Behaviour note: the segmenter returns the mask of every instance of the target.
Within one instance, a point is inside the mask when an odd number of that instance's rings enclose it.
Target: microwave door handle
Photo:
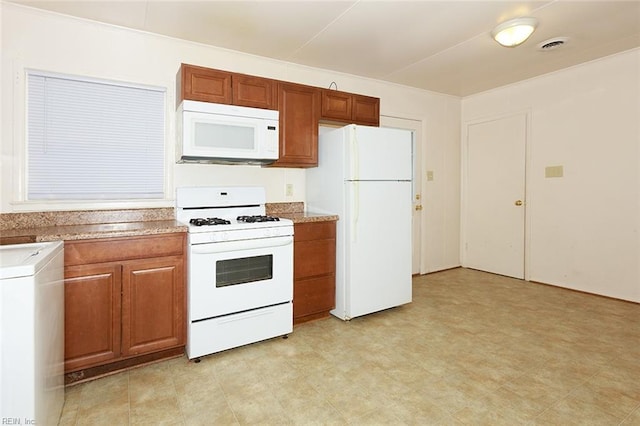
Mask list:
[[[265,248],[286,246],[293,244],[293,236],[282,236],[284,237],[267,238],[263,239],[220,242],[215,242],[197,245],[193,245],[190,251],[194,254],[207,254],[225,252],[247,250]]]

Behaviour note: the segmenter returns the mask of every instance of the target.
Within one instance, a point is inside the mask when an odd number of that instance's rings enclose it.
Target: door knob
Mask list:
[[[521,200],[517,200],[516,202],[515,200],[515,205],[518,206],[522,206],[523,202]]]
[[[416,211],[421,211],[423,208],[423,206],[421,205],[416,205],[415,208]]]

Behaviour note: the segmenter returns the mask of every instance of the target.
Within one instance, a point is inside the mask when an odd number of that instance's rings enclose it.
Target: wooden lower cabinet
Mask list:
[[[89,378],[84,372],[94,370],[96,375],[135,365],[137,357],[146,362],[153,359],[153,354],[172,353],[177,354],[182,353],[186,339],[186,323],[185,234],[178,233],[138,237],[72,241],[65,242],[65,373],[81,371],[77,379]],[[86,263],[87,258],[96,263]]]
[[[122,354],[126,356],[147,353],[184,344],[184,325],[186,320],[183,307],[185,303],[182,281],[184,276],[184,262],[181,257],[149,259],[128,262],[123,265],[122,318]]]
[[[294,226],[294,299],[293,304],[294,314],[294,324],[299,324],[308,321],[329,316],[329,311],[335,307],[336,227],[335,221],[321,222],[297,223]]]
[[[86,367],[111,361],[120,356],[120,346],[121,338],[120,331],[121,293],[121,269],[119,264],[109,263],[105,264],[70,266],[65,268],[65,371],[72,371]]]

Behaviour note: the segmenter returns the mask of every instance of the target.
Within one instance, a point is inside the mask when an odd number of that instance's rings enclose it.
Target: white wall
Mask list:
[[[530,110],[532,119],[528,145],[530,156],[527,184],[527,212],[530,230],[527,243],[529,258],[528,276],[531,280],[632,301],[640,301],[640,48],[569,69],[463,99],[462,106],[462,123],[518,110]],[[545,178],[545,166],[564,166],[564,178]]]
[[[0,3],[2,24],[1,113],[2,119],[0,177],[0,212],[123,207],[109,204],[76,206],[67,204],[32,205],[19,202],[22,190],[20,177],[24,139],[24,69],[31,68],[63,73],[155,85],[165,87],[168,95],[167,117],[169,125],[167,131],[168,150],[167,163],[169,171],[167,184],[171,195],[177,185],[261,185],[266,187],[268,202],[305,201],[305,173],[304,169],[262,168],[255,166],[230,166],[174,164],[175,75],[182,62],[328,88],[334,80],[340,90],[381,97],[381,114],[420,120],[423,127],[422,147],[426,164],[422,170],[434,170],[436,179],[428,184],[423,183],[425,206],[431,212],[423,218],[425,246],[423,264],[428,266],[427,272],[459,265],[459,175],[460,99],[374,80],[321,70],[184,41],[78,19],[8,3]],[[285,197],[285,183],[294,184],[294,197]],[[131,203],[126,207],[148,207],[149,203]],[[166,200],[162,205],[173,206],[173,200]]]

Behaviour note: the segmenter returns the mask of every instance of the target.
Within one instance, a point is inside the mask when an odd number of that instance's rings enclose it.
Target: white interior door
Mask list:
[[[412,161],[413,165],[412,176],[412,198],[413,202],[412,215],[412,275],[420,274],[425,269],[422,265],[426,264],[422,260],[425,253],[422,249],[423,239],[422,231],[423,211],[421,186],[422,168],[422,153],[420,141],[421,141],[421,121],[409,119],[385,116],[381,116],[381,126],[386,127],[406,129],[412,131]]]
[[[466,159],[463,194],[465,214],[462,249],[463,266],[475,269],[523,279],[525,274],[525,177],[527,122],[527,115],[523,113],[467,125]]]

